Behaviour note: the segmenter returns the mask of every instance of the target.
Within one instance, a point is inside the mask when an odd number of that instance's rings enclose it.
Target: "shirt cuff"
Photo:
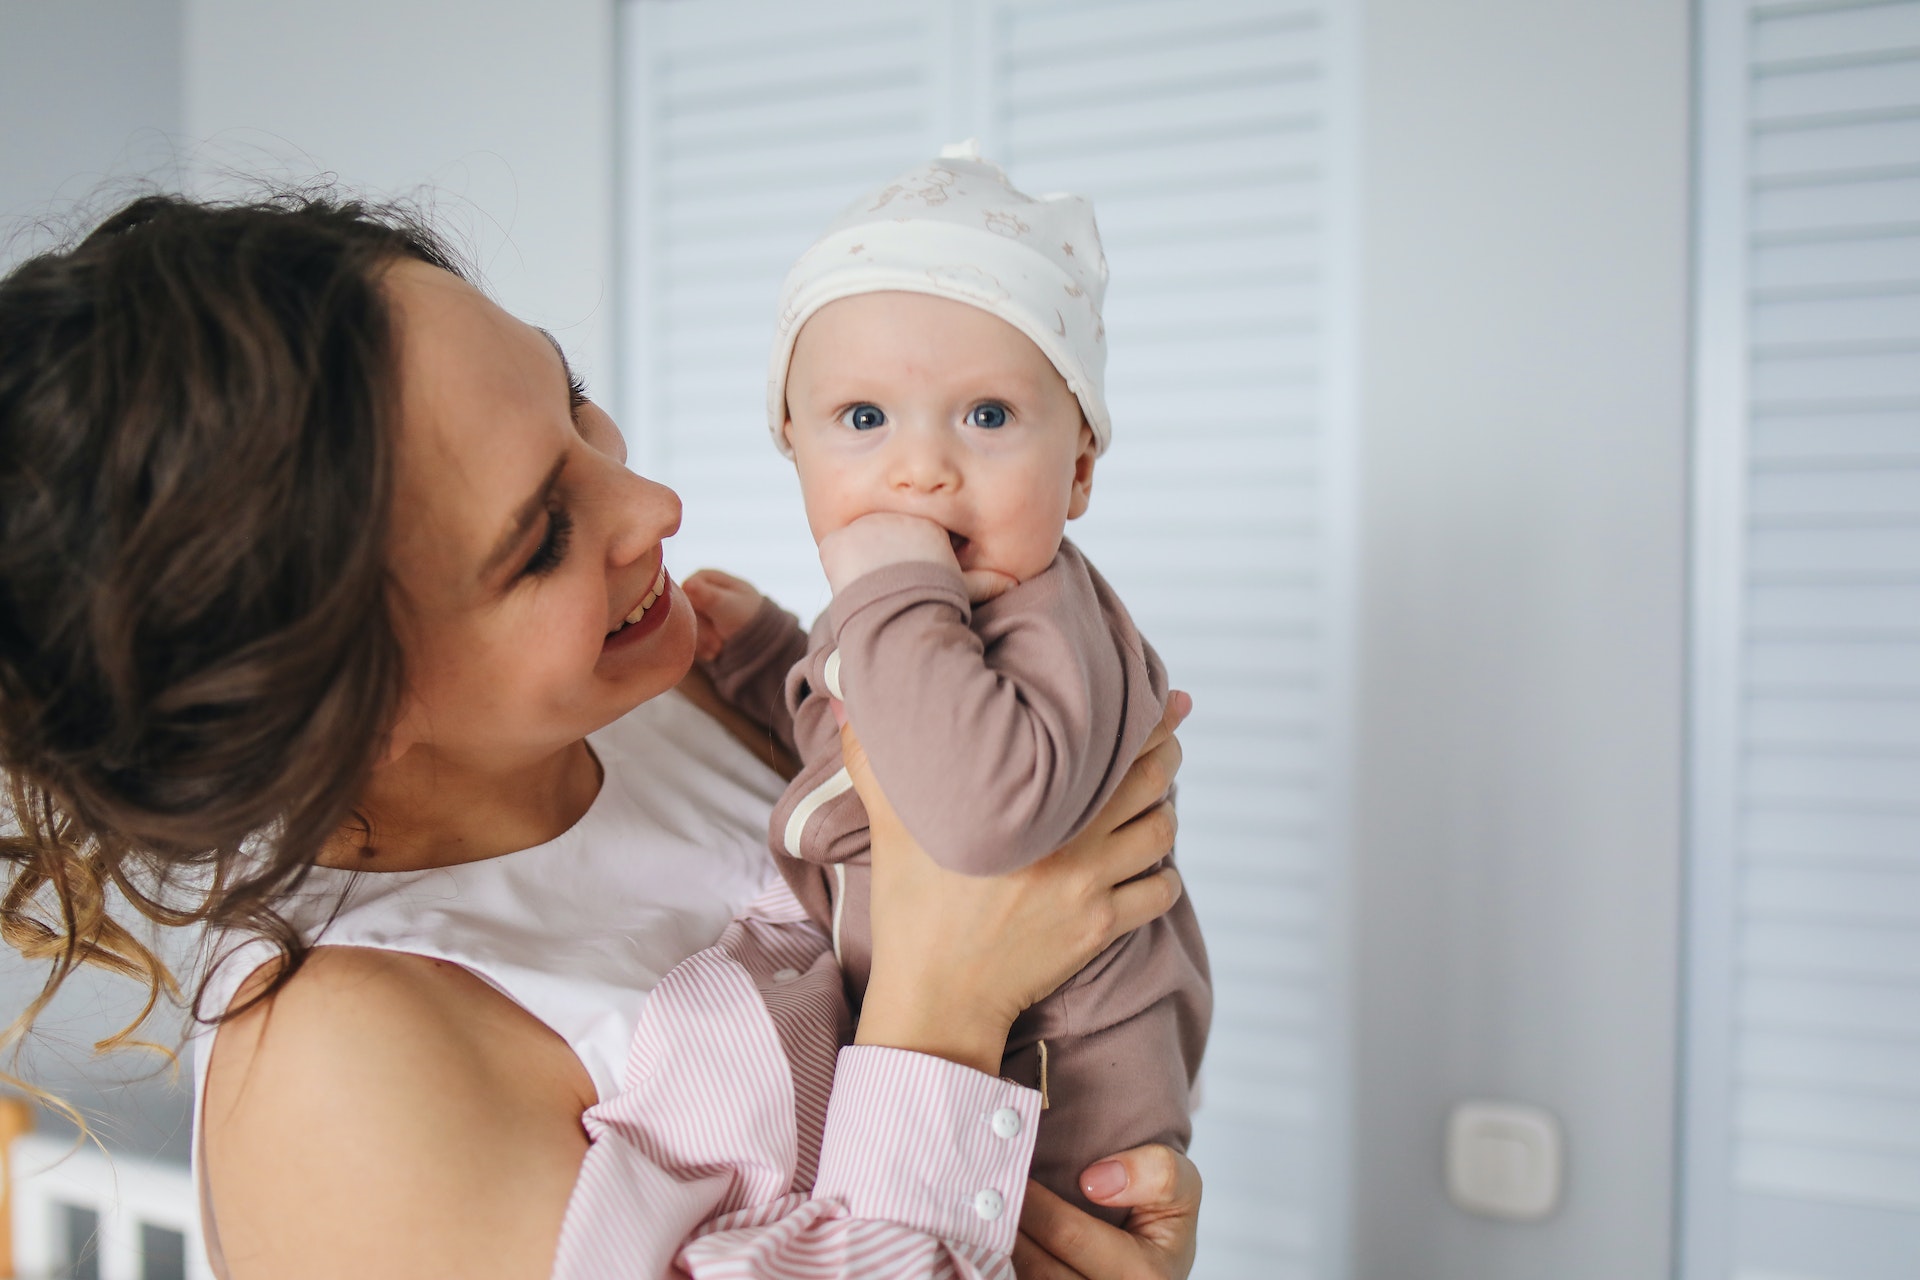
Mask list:
[[[1040,1100],[1038,1092],[936,1057],[894,1048],[857,1045],[840,1050],[828,1110],[814,1195],[839,1202],[853,1217],[889,1221],[953,1242],[1011,1254],[1039,1122]]]

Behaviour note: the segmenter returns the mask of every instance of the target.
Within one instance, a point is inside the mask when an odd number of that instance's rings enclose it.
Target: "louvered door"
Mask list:
[[[766,0],[629,0],[623,10],[620,88],[623,99],[621,421],[634,450],[634,466],[675,486],[686,504],[682,531],[670,548],[677,573],[712,564],[739,573],[810,620],[828,601],[790,464],[771,446],[765,427],[766,364],[778,287],[787,269],[836,211],[885,176],[933,154],[941,138],[931,90],[943,49],[940,7],[925,0],[836,0],[815,5]]]
[[[1094,199],[1113,272],[1108,311],[1114,446],[1098,467],[1093,510],[1071,533],[1114,582],[1199,709],[1184,736],[1181,860],[1214,957],[1218,1009],[1194,1151],[1208,1179],[1199,1277],[1332,1278],[1343,1274],[1344,1050],[1341,832],[1349,504],[1344,203],[1351,148],[1343,6],[1252,0],[1174,6],[1155,0],[833,0],[800,6],[765,0],[629,1],[624,46],[624,419],[638,463],[682,491],[688,516],[672,553],[679,572],[710,562],[743,573],[808,617],[826,602],[790,468],[766,442],[761,397],[775,295],[784,270],[839,205],[950,140],[975,135],[1026,191],[1074,190]]]
[[[1907,1280],[1920,1273],[1920,0],[1797,4],[1708,0],[1703,28],[1695,646],[1695,767],[1684,1274],[1687,1280]]]
[[[1181,798],[1183,866],[1215,960],[1218,1031],[1209,1054],[1195,1145],[1209,1188],[1201,1275],[1282,1277],[1335,1275],[1342,1022],[1335,922],[1343,867],[1336,853],[1342,728],[1345,441],[1336,328],[1339,252],[1331,231],[1345,165],[1333,106],[1340,82],[1326,6],[1252,1],[1181,5],[1135,3],[996,5],[980,35],[989,142],[1028,191],[1073,190],[1093,198],[1113,271],[1107,313],[1114,445],[1097,472],[1094,507],[1073,534],[1117,587],[1196,705]]]

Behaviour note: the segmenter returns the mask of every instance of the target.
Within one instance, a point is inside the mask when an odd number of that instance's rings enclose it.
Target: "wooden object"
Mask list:
[[[15,1097],[0,1098],[0,1280],[11,1280],[16,1275],[12,1231],[13,1189],[11,1159],[13,1140],[34,1129],[33,1110],[25,1100]]]

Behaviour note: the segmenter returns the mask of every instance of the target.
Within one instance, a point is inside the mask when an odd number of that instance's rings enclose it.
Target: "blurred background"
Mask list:
[[[1197,701],[1182,781],[1182,866],[1213,950],[1219,1006],[1194,1151],[1208,1182],[1197,1277],[1339,1280],[1910,1280],[1920,1274],[1920,0],[541,0],[0,0],[0,262],[53,242],[145,181],[217,192],[255,175],[420,198],[466,247],[506,307],[553,330],[627,433],[636,467],[679,488],[688,508],[673,567],[726,566],[810,616],[826,599],[787,465],[767,446],[761,401],[774,295],[784,270],[840,205],[946,142],[973,135],[1025,191],[1075,190],[1095,200],[1113,273],[1108,306],[1115,439],[1077,537]],[[125,1188],[152,1174],[155,1206],[186,1154],[186,1094],[147,1058],[87,1060],[126,1000],[105,982],[76,984],[29,1051],[27,1075],[99,1112]],[[144,1234],[99,1205],[47,1117],[15,1154],[16,1247],[75,1276],[196,1275],[191,1222],[154,1207]],[[0,1014],[26,1003],[37,975],[0,956]]]

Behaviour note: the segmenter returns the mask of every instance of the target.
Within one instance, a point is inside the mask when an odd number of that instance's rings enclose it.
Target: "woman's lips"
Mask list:
[[[636,605],[625,617],[621,625],[637,623],[665,590],[667,575],[663,558],[656,569],[656,574],[647,591]]]
[[[671,588],[671,581],[662,563],[647,595],[615,630],[607,635],[603,643],[603,651],[618,648],[623,648],[638,642],[659,629],[672,610],[674,593]]]

